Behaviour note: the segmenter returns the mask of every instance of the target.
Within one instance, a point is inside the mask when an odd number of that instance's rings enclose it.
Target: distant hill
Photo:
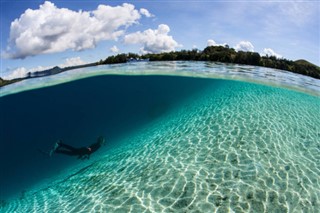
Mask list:
[[[89,63],[91,64],[87,64],[81,65],[73,66],[62,68],[61,68],[58,66],[56,66],[52,68],[46,70],[34,72],[28,72],[26,76],[21,78],[17,78],[9,80],[7,80],[0,78],[0,87],[4,86],[17,82],[27,79],[33,78],[37,78],[47,76],[58,74],[69,70],[82,68],[94,66],[98,65],[98,63]]]
[[[24,79],[25,78],[20,78],[9,80],[7,80],[0,78],[0,87],[14,83],[20,81]]]
[[[311,63],[310,62],[303,59],[301,59],[294,61],[294,62],[298,68],[299,69],[303,70],[306,72],[303,74],[320,79],[320,67]]]
[[[320,68],[320,67],[317,66],[308,61],[303,59],[300,59],[293,62],[303,65],[307,65],[314,66]]]

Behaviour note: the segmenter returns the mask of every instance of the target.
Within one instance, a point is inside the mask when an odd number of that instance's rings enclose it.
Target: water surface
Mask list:
[[[166,61],[164,62],[143,62],[96,66],[92,67],[68,71],[60,74],[47,77],[43,77],[34,79],[29,79],[1,88],[0,97],[18,92],[40,88],[77,80],[90,77],[104,75],[154,75],[177,76],[196,77],[220,79],[235,80],[265,84],[278,87],[287,88],[319,96],[320,92],[319,80],[310,77],[281,70],[254,66],[232,64],[228,64],[212,62],[174,61]]]

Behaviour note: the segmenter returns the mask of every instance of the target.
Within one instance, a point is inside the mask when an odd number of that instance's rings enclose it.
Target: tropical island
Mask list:
[[[0,78],[0,87],[31,78],[36,78],[58,74],[70,70],[88,67],[110,64],[125,63],[135,61],[207,61],[214,62],[231,63],[258,66],[279,69],[312,77],[320,80],[320,67],[313,64],[305,60],[298,60],[294,61],[283,58],[277,58],[274,56],[260,56],[260,54],[256,52],[235,51],[235,49],[226,45],[224,46],[209,46],[201,51],[197,49],[189,50],[174,51],[166,53],[157,53],[141,55],[135,54],[136,53],[121,54],[110,56],[103,60],[93,63],[83,65],[61,68],[57,66],[47,70],[30,73],[30,71],[25,77],[8,80]]]

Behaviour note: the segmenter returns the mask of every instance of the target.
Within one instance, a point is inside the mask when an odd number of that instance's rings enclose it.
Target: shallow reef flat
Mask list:
[[[147,127],[141,129],[122,141],[119,147],[109,150],[98,160],[60,179],[54,180],[45,187],[28,192],[19,200],[12,200],[2,207],[2,212],[202,212],[317,212],[320,208],[320,140],[320,117],[319,112],[320,98],[288,90],[234,81],[221,81],[182,102],[180,106],[162,116]]]

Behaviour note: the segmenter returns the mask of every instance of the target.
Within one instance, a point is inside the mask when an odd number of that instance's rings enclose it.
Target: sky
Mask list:
[[[23,77],[29,72],[39,71],[56,66],[62,67],[94,62],[114,54],[131,52],[140,54],[166,52],[184,49],[190,50],[196,48],[201,50],[208,46],[215,45],[228,45],[237,50],[252,51],[257,52],[261,55],[273,55],[279,58],[286,58],[292,60],[305,59],[319,66],[320,62],[320,46],[319,42],[320,26],[320,1],[249,1],[237,0],[227,1],[215,0],[197,1],[167,0],[149,1],[145,0],[133,1],[81,0],[52,0],[48,1],[32,0],[0,0],[1,4],[0,12],[1,52],[1,58],[0,77],[6,79]]]

